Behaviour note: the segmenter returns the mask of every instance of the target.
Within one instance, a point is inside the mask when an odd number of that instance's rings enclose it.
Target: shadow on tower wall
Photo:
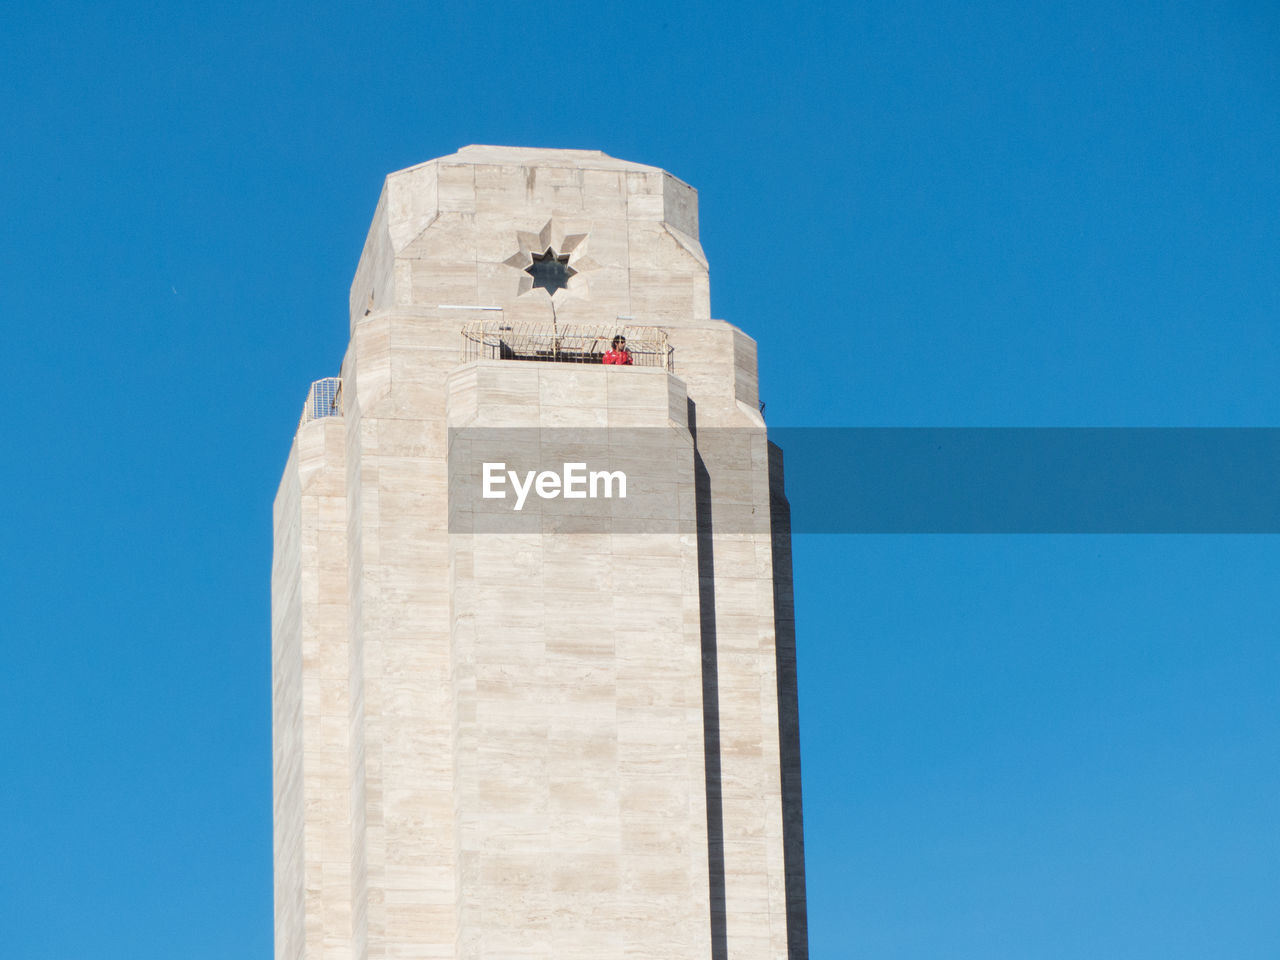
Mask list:
[[[782,450],[771,442],[768,447],[768,460],[777,696],[778,708],[785,895],[788,936],[787,960],[808,960],[798,696],[790,506],[784,492]],[[694,470],[697,531],[708,852],[712,960],[728,960],[722,777],[714,549],[711,485],[708,469],[695,445]],[[697,443],[696,409],[692,400],[688,403],[688,423]]]
[[[726,909],[723,815],[718,684],[718,664],[710,478],[704,462],[695,449],[694,464],[702,672],[702,687],[710,897],[711,960],[728,960]],[[696,416],[693,402],[689,400],[688,411],[690,430],[696,437]]]
[[[790,507],[785,495],[782,450],[770,441],[768,448],[776,669],[781,773],[785,883],[789,960],[807,960],[808,953],[797,669]]]

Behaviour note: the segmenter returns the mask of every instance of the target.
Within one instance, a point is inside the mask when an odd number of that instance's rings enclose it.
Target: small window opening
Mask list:
[[[533,290],[541,287],[546,289],[549,295],[560,289],[567,287],[569,279],[578,272],[568,266],[569,254],[557,256],[553,248],[548,247],[542,255],[534,254],[532,264],[524,270],[534,279]]]

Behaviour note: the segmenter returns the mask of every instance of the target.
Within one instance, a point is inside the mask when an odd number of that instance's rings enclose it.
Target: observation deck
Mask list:
[[[484,359],[590,364],[601,364],[615,337],[623,336],[634,366],[659,367],[674,373],[674,348],[669,344],[666,332],[659,327],[619,325],[562,325],[532,322],[508,322],[499,320],[466,323],[462,331],[462,362]]]

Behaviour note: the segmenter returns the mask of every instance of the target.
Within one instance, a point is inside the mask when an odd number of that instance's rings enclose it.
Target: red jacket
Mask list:
[[[617,351],[619,350],[609,349],[603,356],[602,363],[608,365],[633,365],[632,355],[626,350]]]

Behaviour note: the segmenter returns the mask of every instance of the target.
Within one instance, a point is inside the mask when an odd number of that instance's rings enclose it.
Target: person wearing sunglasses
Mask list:
[[[626,339],[623,335],[613,337],[611,349],[602,356],[602,363],[608,365],[633,365],[632,355],[626,348]]]

